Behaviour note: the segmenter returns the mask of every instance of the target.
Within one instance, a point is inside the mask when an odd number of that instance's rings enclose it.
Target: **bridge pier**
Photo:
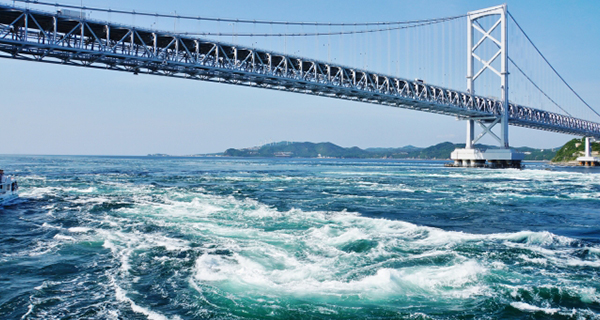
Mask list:
[[[516,151],[512,149],[489,149],[483,154],[488,163],[487,167],[492,168],[521,168],[522,164],[521,163],[525,155]]]
[[[453,151],[451,155],[451,159],[454,160],[454,164],[451,166],[458,167],[485,167],[486,160],[485,159],[482,152],[476,149],[468,148],[463,149],[457,149]]]
[[[593,167],[600,166],[600,158],[592,156],[591,145],[592,139],[589,138],[591,137],[585,137],[585,153],[583,157],[578,157],[577,160],[579,166],[589,166]]]
[[[489,149],[484,152],[476,149],[468,149],[455,149],[451,154],[451,159],[455,161],[447,166],[455,167],[498,168],[521,168],[524,157],[524,153],[519,153],[512,149]]]

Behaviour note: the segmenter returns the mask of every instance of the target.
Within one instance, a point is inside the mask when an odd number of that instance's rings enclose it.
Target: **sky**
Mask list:
[[[345,147],[398,147],[409,145],[424,147],[446,141],[461,143],[465,141],[466,123],[452,117],[369,104],[292,93],[165,77],[72,67],[0,58],[2,128],[7,134],[0,148],[0,154],[121,155],[143,155],[154,153],[181,155],[221,152],[228,148],[240,148],[280,141],[332,142]],[[338,22],[399,21],[462,15],[469,11],[502,4],[496,1],[433,1],[321,1],[307,0],[291,2],[279,1],[170,1],[62,0],[61,3],[161,13],[175,12],[197,16],[265,20]],[[599,110],[600,65],[598,61],[600,49],[600,4],[596,1],[526,1],[507,1],[509,10],[563,77],[594,107]],[[559,147],[574,136],[520,128],[510,126],[510,145],[544,148]],[[127,24],[142,24],[148,22],[133,18]],[[160,21],[161,26],[172,23],[174,29],[181,27],[176,23]],[[492,145],[495,141],[487,138],[481,141]]]

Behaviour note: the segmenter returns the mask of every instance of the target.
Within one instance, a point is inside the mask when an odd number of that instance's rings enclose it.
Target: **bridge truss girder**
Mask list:
[[[255,87],[322,96],[410,109],[453,116],[463,119],[478,117],[501,117],[505,109],[502,101],[432,85],[310,59],[217,42],[183,35],[87,20],[83,18],[4,6],[0,6],[0,57],[59,64],[174,77]],[[508,103],[509,124],[523,127],[562,133],[600,138],[600,124],[559,114]]]

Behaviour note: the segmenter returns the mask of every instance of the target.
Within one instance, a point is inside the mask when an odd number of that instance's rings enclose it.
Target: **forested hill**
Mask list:
[[[222,156],[243,157],[284,157],[307,158],[385,158],[408,159],[449,159],[451,152],[456,148],[463,148],[465,144],[456,144],[449,142],[445,142],[425,148],[421,148],[412,146],[408,146],[397,148],[374,148],[362,149],[358,147],[345,148],[329,142],[318,143],[306,142],[279,142],[251,148],[237,149],[230,148],[224,152]],[[524,147],[515,149],[526,153],[526,160],[551,160],[555,155],[555,150],[549,149],[537,149]],[[496,147],[485,145],[476,145],[476,149],[485,150]]]

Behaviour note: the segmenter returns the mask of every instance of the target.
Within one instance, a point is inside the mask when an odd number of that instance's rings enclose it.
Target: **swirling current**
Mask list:
[[[257,159],[48,156],[0,156],[0,167],[19,180],[20,198],[0,209],[0,319],[521,319],[600,319],[600,170],[550,168],[544,163],[531,163],[523,170],[444,168],[443,162],[421,161],[314,159]]]

